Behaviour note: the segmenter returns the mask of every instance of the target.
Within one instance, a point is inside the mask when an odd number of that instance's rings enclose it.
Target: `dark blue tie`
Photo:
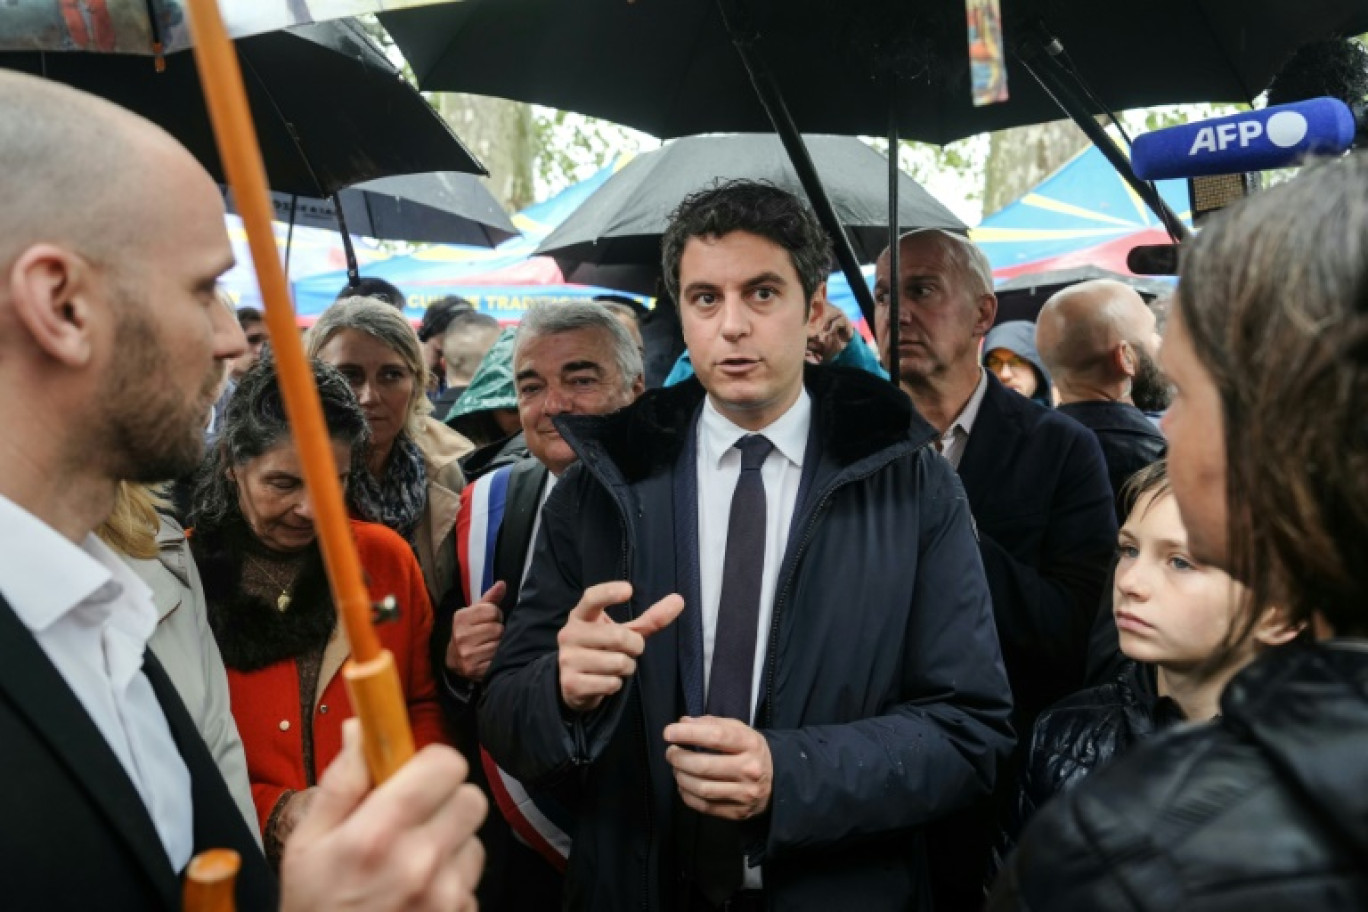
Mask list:
[[[752,690],[766,539],[766,501],[761,469],[773,446],[763,435],[746,435],[735,444],[742,454],[742,466],[732,499],[726,544],[721,591],[705,709],[709,715],[736,719],[751,724]],[[700,893],[719,907],[742,886],[744,858],[740,828],[737,823],[705,815],[699,817],[692,868]]]
[[[751,722],[753,677],[766,538],[766,500],[761,469],[773,446],[763,435],[746,435],[734,445],[741,451],[742,465],[732,499],[726,544],[721,590],[705,711],[711,715],[737,719],[747,724]]]

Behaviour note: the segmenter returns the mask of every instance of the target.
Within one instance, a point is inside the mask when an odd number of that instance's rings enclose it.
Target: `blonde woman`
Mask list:
[[[426,395],[428,370],[416,332],[397,309],[374,298],[352,297],[338,301],[326,310],[306,336],[307,355],[337,368],[350,383],[368,422],[371,438],[365,462],[368,470],[352,480],[351,498],[361,518],[386,525],[409,542],[418,558],[433,606],[439,605],[456,583],[455,522],[465,481],[457,460],[474,449],[470,441],[429,417],[431,405]]]
[[[159,620],[148,645],[164,668],[204,740],[250,830],[260,841],[242,742],[230,708],[228,679],[218,646],[208,624],[204,590],[181,525],[158,509],[167,505],[149,486],[120,482],[113,511],[96,534],[116,552],[150,588]]]

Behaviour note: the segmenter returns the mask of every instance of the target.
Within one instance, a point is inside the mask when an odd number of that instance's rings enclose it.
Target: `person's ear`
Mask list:
[[[806,324],[809,334],[817,331],[822,325],[829,306],[827,299],[827,284],[824,280],[815,290],[808,306],[808,312]]]
[[[1113,350],[1112,354],[1113,366],[1120,373],[1129,378],[1134,378],[1138,372],[1138,360],[1133,346],[1127,340],[1122,340]]]
[[[1264,611],[1252,631],[1251,637],[1261,648],[1267,648],[1285,645],[1298,637],[1306,628],[1305,623],[1291,623],[1285,610],[1279,607],[1270,607]]]
[[[28,332],[37,348],[56,361],[71,367],[82,367],[89,363],[94,352],[91,330],[96,307],[104,303],[95,299],[99,281],[90,262],[57,244],[41,243],[27,248],[15,260],[8,277],[9,292],[15,315]]]
[[[993,293],[989,292],[978,296],[975,304],[976,308],[974,331],[975,336],[985,336],[992,328],[996,318],[998,303],[996,297]]]

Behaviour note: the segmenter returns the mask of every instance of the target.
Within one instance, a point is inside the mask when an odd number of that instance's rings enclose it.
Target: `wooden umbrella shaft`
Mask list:
[[[371,605],[347,515],[319,397],[297,328],[285,277],[275,244],[265,172],[234,46],[227,35],[215,0],[188,0],[195,55],[219,150],[247,233],[265,307],[265,321],[271,338],[284,403],[302,463],[304,479],[313,503],[318,534],[334,598],[351,646],[352,658],[345,677],[351,701],[362,723],[364,753],[374,782],[383,782],[415,752],[402,688],[392,655],[382,648],[371,621]]]
[[[194,51],[219,150],[247,234],[264,304],[265,318],[278,371],[283,400],[301,458],[306,482],[316,515],[316,525],[332,588],[356,661],[369,662],[379,654],[380,644],[370,621],[370,603],[350,529],[322,409],[298,331],[271,224],[271,209],[264,169],[234,47],[227,34],[215,0],[189,0]]]

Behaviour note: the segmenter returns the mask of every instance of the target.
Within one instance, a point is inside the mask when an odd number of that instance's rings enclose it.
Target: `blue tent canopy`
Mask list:
[[[1010,269],[1080,251],[1145,231],[1162,230],[1162,225],[1095,146],[1090,146],[1020,198],[987,217],[970,233],[973,240],[984,250],[995,270]],[[1160,195],[1185,223],[1191,224],[1190,204],[1185,180],[1170,180],[1157,183]]]

